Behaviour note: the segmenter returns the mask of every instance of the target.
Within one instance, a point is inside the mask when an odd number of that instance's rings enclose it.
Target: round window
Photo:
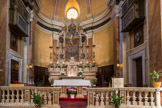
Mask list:
[[[74,8],[70,8],[67,12],[67,18],[70,19],[77,19],[78,15],[78,13],[76,9]]]

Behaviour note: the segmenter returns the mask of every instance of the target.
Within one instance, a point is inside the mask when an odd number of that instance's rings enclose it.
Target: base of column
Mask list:
[[[67,98],[68,97],[67,94],[62,94],[61,93],[60,98]]]
[[[77,94],[76,97],[77,98],[83,98],[85,97],[81,94]]]

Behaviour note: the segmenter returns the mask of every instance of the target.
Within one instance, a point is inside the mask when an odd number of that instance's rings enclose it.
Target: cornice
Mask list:
[[[77,24],[80,24],[86,32],[90,32],[92,31],[96,32],[105,28],[105,25],[109,25],[107,24],[111,22],[112,13],[112,9],[108,8],[104,10],[104,11],[97,15],[93,17],[79,21],[76,21]],[[40,29],[51,34],[53,32],[57,32],[61,31],[62,27],[64,27],[68,22],[67,20],[67,22],[54,19],[48,17],[43,14],[39,11],[35,16],[37,20],[36,22],[37,26],[40,26],[38,27],[43,29]]]

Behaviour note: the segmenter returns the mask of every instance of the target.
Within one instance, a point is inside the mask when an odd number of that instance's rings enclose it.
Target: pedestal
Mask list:
[[[67,95],[67,87],[63,86],[62,89],[60,97],[65,98],[69,97]]]
[[[83,94],[82,90],[83,92],[83,88],[80,86],[78,87],[77,88],[77,93],[76,98],[84,98]]]

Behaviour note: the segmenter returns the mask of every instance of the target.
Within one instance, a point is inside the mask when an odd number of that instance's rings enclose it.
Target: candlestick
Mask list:
[[[88,33],[87,35],[87,47],[88,45]]]
[[[57,40],[57,47],[59,47],[59,42],[58,41],[60,40]]]
[[[80,38],[80,47],[82,43],[82,38],[81,34],[79,34]]]
[[[64,47],[65,47],[66,35],[64,32]]]
[[[94,43],[94,33],[92,31],[92,46]]]
[[[52,45],[53,41],[53,35],[52,33],[51,40],[51,46],[54,46]]]

